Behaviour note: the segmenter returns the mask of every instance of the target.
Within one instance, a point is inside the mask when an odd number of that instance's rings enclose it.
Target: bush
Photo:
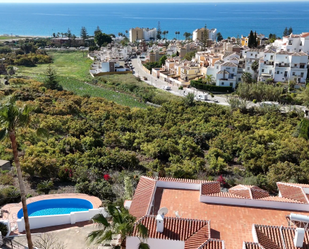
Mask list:
[[[183,90],[183,86],[181,86],[177,89],[182,90]]]
[[[45,181],[40,182],[42,183],[37,184],[37,189],[38,193],[41,193],[48,194],[50,190],[54,187],[54,185],[52,181],[47,180]]]
[[[1,222],[0,223],[0,231],[3,237],[7,235],[8,231],[8,229],[7,225]]]
[[[196,88],[199,89],[208,91],[215,92],[229,93],[234,91],[233,88],[234,87],[219,86],[209,85],[202,83],[203,82],[200,80],[195,81],[193,79],[190,83],[191,86]]]
[[[252,99],[254,100],[252,101],[254,104],[258,102],[257,101],[256,99]]]
[[[4,205],[8,203],[16,203],[20,201],[20,194],[18,190],[14,187],[12,186],[8,186],[10,187],[4,187],[0,189],[0,206]]]

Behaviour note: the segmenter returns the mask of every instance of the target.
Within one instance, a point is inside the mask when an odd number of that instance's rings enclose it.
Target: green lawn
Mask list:
[[[8,36],[0,36],[0,40],[11,40],[22,39],[23,37]]]
[[[52,65],[55,69],[59,77],[60,83],[65,89],[73,92],[79,95],[83,95],[87,94],[91,96],[98,97],[102,97],[115,102],[119,104],[124,105],[131,107],[146,107],[147,105],[143,103],[139,103],[134,97],[126,94],[116,92],[110,89],[105,89],[107,88],[87,84],[84,82],[91,82],[93,78],[90,76],[89,71],[90,66],[93,61],[86,57],[86,52],[77,52],[52,52],[48,53],[53,57],[53,63]],[[45,65],[39,65],[35,67],[18,67],[19,69],[17,73],[18,76],[27,76],[31,78],[34,78],[40,81],[43,81],[46,69],[47,69],[48,65],[44,64]]]

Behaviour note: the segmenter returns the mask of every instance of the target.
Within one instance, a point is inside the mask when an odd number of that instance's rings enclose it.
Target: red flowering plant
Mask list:
[[[221,187],[222,185],[222,187],[226,185],[226,182],[223,176],[221,175],[220,175],[217,180],[220,184]]]
[[[103,176],[106,181],[108,181],[110,178],[109,174],[104,174],[104,176]]]

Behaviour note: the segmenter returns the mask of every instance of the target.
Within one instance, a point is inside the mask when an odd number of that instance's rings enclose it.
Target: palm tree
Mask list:
[[[20,190],[21,195],[21,199],[24,217],[26,234],[29,249],[33,249],[33,245],[31,237],[30,227],[27,208],[26,199],[25,189],[20,165],[18,155],[17,145],[16,138],[16,127],[26,127],[30,122],[30,108],[26,105],[20,108],[16,104],[15,98],[10,98],[5,104],[1,106],[0,111],[0,140],[1,140],[8,135],[11,141],[14,158],[15,165],[17,172]]]
[[[212,84],[214,82],[214,78],[213,75],[206,75],[205,78],[205,82],[208,84]]]
[[[144,225],[140,224],[135,224],[136,218],[130,214],[128,210],[123,206],[123,202],[118,206],[114,205],[116,204],[111,204],[107,206],[107,211],[110,217],[111,222],[107,222],[109,218],[105,217],[101,214],[97,214],[91,219],[103,229],[92,231],[88,236],[89,242],[94,242],[99,244],[103,243],[107,243],[112,240],[113,236],[120,236],[119,245],[114,248],[124,247],[125,243],[126,237],[132,234],[135,226],[139,232],[139,236],[143,239],[147,237],[148,229]],[[139,249],[149,249],[149,245],[141,241],[139,245]]]

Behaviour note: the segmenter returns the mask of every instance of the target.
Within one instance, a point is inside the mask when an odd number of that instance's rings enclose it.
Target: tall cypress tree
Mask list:
[[[258,43],[256,31],[255,30],[254,37],[254,47],[257,47],[258,45]]]
[[[248,43],[248,47],[250,48],[254,47],[254,42],[255,44],[254,39],[254,35],[252,29],[250,32]]]

